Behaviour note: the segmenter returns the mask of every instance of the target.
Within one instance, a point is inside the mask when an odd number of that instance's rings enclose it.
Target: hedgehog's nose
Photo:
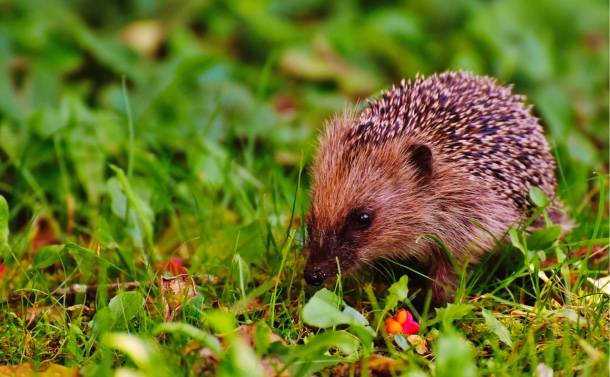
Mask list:
[[[325,277],[322,271],[317,267],[313,267],[311,268],[306,268],[304,275],[306,282],[311,285],[317,286],[321,285],[324,281]]]

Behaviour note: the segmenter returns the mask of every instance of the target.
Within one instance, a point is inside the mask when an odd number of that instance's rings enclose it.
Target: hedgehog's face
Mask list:
[[[408,150],[398,143],[389,142],[378,148],[364,149],[345,158],[350,151],[333,144],[328,135],[322,141],[312,172],[312,184],[311,207],[307,220],[308,240],[307,244],[308,258],[304,276],[308,283],[318,285],[328,278],[336,275],[338,271],[344,273],[381,258],[398,254],[405,255],[423,228],[427,209],[425,187],[432,175],[432,164],[430,148],[413,144]]]
[[[355,207],[347,214],[341,223],[329,228],[320,225],[313,213],[309,218],[307,224],[309,238],[307,247],[309,256],[304,276],[309,284],[319,285],[327,278],[333,276],[340,270],[345,272],[364,261],[362,257],[362,251],[367,245],[377,222],[375,209],[370,207]]]

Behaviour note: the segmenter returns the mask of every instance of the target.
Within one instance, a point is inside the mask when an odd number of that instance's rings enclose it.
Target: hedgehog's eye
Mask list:
[[[350,220],[350,224],[353,229],[362,230],[369,228],[372,223],[373,215],[372,211],[360,209],[353,212]]]

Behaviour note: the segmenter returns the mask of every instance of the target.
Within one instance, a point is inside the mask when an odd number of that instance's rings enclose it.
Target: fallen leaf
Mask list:
[[[76,222],[75,217],[76,205],[74,197],[70,192],[66,198],[66,215],[67,219],[66,224],[66,234],[72,234],[74,230]]]
[[[607,245],[597,244],[590,247],[588,246],[584,246],[574,250],[573,250],[566,256],[571,259],[581,261],[586,259],[589,265],[593,268],[597,268],[603,266],[607,266],[608,260]],[[541,263],[541,267],[546,268],[555,266],[558,262],[556,255],[551,254]]]
[[[265,376],[272,377],[289,377],[290,375],[285,365],[278,357],[270,355],[265,357],[261,358],[261,363],[263,368],[263,372]]]
[[[245,324],[241,325],[235,330],[239,336],[243,339],[251,346],[255,346],[255,337],[257,325],[255,324]],[[268,333],[268,340],[267,338],[268,343],[281,342],[284,344],[286,344],[285,340],[281,337],[279,335],[275,334],[270,330]]]
[[[532,312],[529,312],[517,309],[510,312],[510,316],[514,318],[524,318],[531,319],[536,317],[536,314]]]
[[[503,323],[502,323],[497,319],[495,317],[492,313],[487,310],[483,309],[482,312],[485,322],[487,326],[499,339],[501,341],[510,347],[512,347],[512,342],[511,338],[510,333]]]
[[[60,242],[57,235],[56,225],[54,221],[50,218],[46,216],[41,215],[36,218],[34,222],[33,229],[30,238],[31,251],[35,252],[42,247],[48,245],[56,244]]]
[[[274,155],[274,160],[281,165],[291,167],[296,166],[298,165],[300,160],[300,156],[295,153],[294,153],[287,151],[277,151]]]
[[[436,376],[469,377],[473,377],[477,376],[477,366],[475,360],[475,353],[473,345],[460,334],[456,332],[443,334],[435,344],[435,356],[434,365]]]
[[[608,276],[602,277],[597,279],[587,278],[587,279],[592,285],[605,294],[610,296],[610,275]]]
[[[548,367],[547,365],[543,363],[539,363],[536,368],[536,374],[535,372],[536,377],[553,377],[554,372],[552,368]]]
[[[407,337],[407,341],[413,346],[415,350],[418,354],[423,355],[429,353],[427,342],[425,338],[419,335],[408,335]]]
[[[32,376],[43,377],[75,377],[79,375],[78,369],[74,368],[70,368],[60,365],[52,363],[48,363],[35,370],[30,362],[27,362],[23,364],[12,366],[0,366],[0,377],[28,377]]]
[[[36,306],[28,307],[25,312],[25,319],[28,327],[32,325],[33,322],[41,318],[45,319],[52,323],[57,323],[62,321],[64,317],[65,312],[63,308],[58,307],[49,305],[50,306]]]
[[[279,93],[273,97],[273,105],[276,112],[289,119],[293,118],[296,112],[297,106],[297,102],[295,97],[289,93]]]
[[[203,376],[211,375],[215,375],[215,371],[218,365],[219,360],[212,350],[208,348],[203,348],[199,350],[198,355],[199,359],[194,365],[192,369],[194,375]]]
[[[180,274],[180,275],[168,277],[164,276],[160,276],[160,284],[162,303],[164,310],[164,319],[167,321],[172,321],[176,314],[182,307],[183,304],[193,299],[196,295],[195,285],[193,279],[187,274]]]
[[[333,48],[328,41],[322,38],[319,38],[314,41],[313,46],[302,49],[289,49],[282,54],[279,63],[282,70],[291,76],[312,81],[325,81],[330,80],[336,82],[343,92],[358,96],[368,96],[374,89],[377,85],[377,78],[349,63]]]
[[[399,375],[403,365],[400,361],[381,355],[374,354],[369,356],[366,364],[369,376],[378,377],[382,377]],[[352,365],[344,363],[338,365],[331,371],[330,375],[334,377],[352,376],[353,375],[358,376],[363,375],[361,372],[361,362],[359,361],[354,364],[354,373],[351,374]]]
[[[127,25],[121,32],[121,38],[126,45],[140,54],[149,57],[155,55],[159,49],[165,38],[166,33],[161,22],[157,20],[138,20]]]

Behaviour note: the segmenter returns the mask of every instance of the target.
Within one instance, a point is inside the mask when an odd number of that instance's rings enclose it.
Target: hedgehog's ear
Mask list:
[[[417,176],[421,179],[422,182],[427,183],[431,180],[433,169],[433,158],[431,149],[427,146],[422,144],[411,144],[408,149],[408,160],[410,164],[415,168]]]

